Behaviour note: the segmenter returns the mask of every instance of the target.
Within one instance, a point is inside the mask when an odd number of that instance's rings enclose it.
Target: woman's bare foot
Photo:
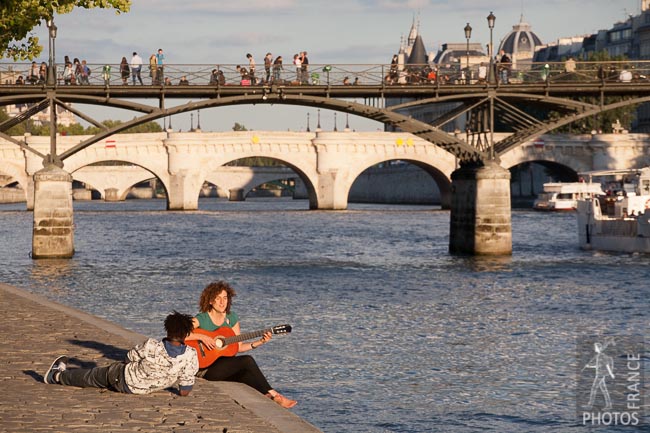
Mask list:
[[[276,391],[273,390],[268,393],[265,395],[281,406],[288,409],[294,407],[297,403],[297,401],[285,397]]]

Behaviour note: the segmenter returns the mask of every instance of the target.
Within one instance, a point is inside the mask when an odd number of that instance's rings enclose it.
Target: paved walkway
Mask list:
[[[123,358],[126,351],[146,337],[121,328],[117,325],[10,286],[0,284],[0,424],[2,432],[138,432],[301,433],[318,433],[318,429],[250,388],[241,384],[198,380],[190,396],[182,397],[167,391],[146,395],[130,395],[90,388],[79,388],[44,384],[42,376],[56,356],[63,354],[71,357],[70,365],[89,365],[89,361],[102,365]]]

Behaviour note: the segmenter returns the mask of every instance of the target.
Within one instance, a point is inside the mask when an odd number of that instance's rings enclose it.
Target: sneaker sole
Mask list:
[[[46,372],[43,378],[44,383],[48,384],[52,384],[55,382],[49,383],[47,379],[51,371],[54,367],[54,366],[60,362],[67,362],[67,356],[63,355],[61,355],[54,360],[49,368]]]

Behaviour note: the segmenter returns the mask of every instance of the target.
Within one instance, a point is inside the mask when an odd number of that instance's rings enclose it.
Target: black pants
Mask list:
[[[107,366],[88,369],[79,368],[69,369],[62,372],[59,377],[59,382],[64,385],[86,388],[86,387],[107,388],[119,392],[130,393],[125,381],[125,362],[115,362]]]
[[[227,381],[243,383],[257,390],[263,394],[268,393],[272,388],[259,368],[254,358],[248,355],[243,355],[239,356],[218,358],[215,362],[206,369],[201,371],[199,375],[207,380],[214,381]]]

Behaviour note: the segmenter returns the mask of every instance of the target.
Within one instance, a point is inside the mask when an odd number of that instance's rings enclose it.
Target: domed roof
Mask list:
[[[513,26],[513,30],[502,40],[498,50],[503,50],[507,53],[511,54],[513,58],[523,59],[532,58],[535,50],[535,46],[542,45],[542,42],[536,34],[532,32],[529,24],[523,21],[523,14],[519,24]]]

